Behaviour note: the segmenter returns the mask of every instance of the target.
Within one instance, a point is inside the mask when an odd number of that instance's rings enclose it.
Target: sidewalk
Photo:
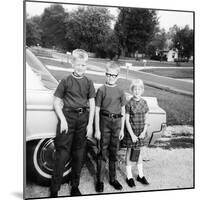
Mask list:
[[[133,67],[129,68],[129,70],[136,71],[142,70],[145,69],[193,69],[193,67],[169,67],[161,66],[163,67],[153,66],[131,66]],[[121,68],[126,69],[128,68],[125,66],[121,66]]]

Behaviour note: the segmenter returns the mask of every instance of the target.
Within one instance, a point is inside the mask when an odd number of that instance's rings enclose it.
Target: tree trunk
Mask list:
[[[121,48],[121,56],[125,57],[125,49],[123,48]]]

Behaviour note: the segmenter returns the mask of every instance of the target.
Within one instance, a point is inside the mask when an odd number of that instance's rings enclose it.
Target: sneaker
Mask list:
[[[133,178],[128,179],[127,177],[126,181],[129,187],[131,187],[135,186],[135,183]]]
[[[95,187],[96,191],[97,192],[103,192],[104,190],[104,183],[102,182],[97,182],[96,185],[96,189]]]
[[[112,185],[116,190],[121,190],[122,189],[122,185],[116,180],[112,181],[111,183],[111,181],[109,182],[111,186]]]
[[[149,183],[144,176],[141,178],[140,178],[138,174],[137,179],[137,181],[145,185],[149,185]]]
[[[50,197],[53,198],[57,197],[58,196],[58,192],[56,192],[50,191]]]
[[[71,196],[81,196],[82,195],[78,187],[74,187],[74,185],[71,189]]]

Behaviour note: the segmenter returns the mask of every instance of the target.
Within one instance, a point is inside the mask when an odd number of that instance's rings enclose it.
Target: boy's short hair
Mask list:
[[[130,85],[129,90],[132,94],[133,89],[137,86],[140,86],[143,90],[144,92],[144,84],[142,80],[140,79],[136,79],[132,80],[132,81]]]
[[[72,54],[73,58],[72,56],[72,62],[75,62],[77,60],[82,60],[86,62],[88,59],[88,55],[86,51],[81,49],[77,49],[73,50]]]
[[[107,63],[106,66],[106,73],[109,69],[113,69],[117,70],[118,74],[120,71],[120,66],[118,62],[116,61],[111,61]]]

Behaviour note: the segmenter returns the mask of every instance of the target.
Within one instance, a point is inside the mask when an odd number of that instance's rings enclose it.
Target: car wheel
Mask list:
[[[27,161],[26,159],[27,165],[27,179],[28,179],[32,180],[41,185],[50,185],[51,177],[52,177],[53,167],[55,156],[55,150],[54,141],[53,137],[48,139],[43,139],[35,141],[28,142],[27,145],[27,156],[26,154]],[[63,175],[63,182],[65,182],[69,181],[69,177],[71,170],[71,162],[70,160],[66,162],[66,163]]]

